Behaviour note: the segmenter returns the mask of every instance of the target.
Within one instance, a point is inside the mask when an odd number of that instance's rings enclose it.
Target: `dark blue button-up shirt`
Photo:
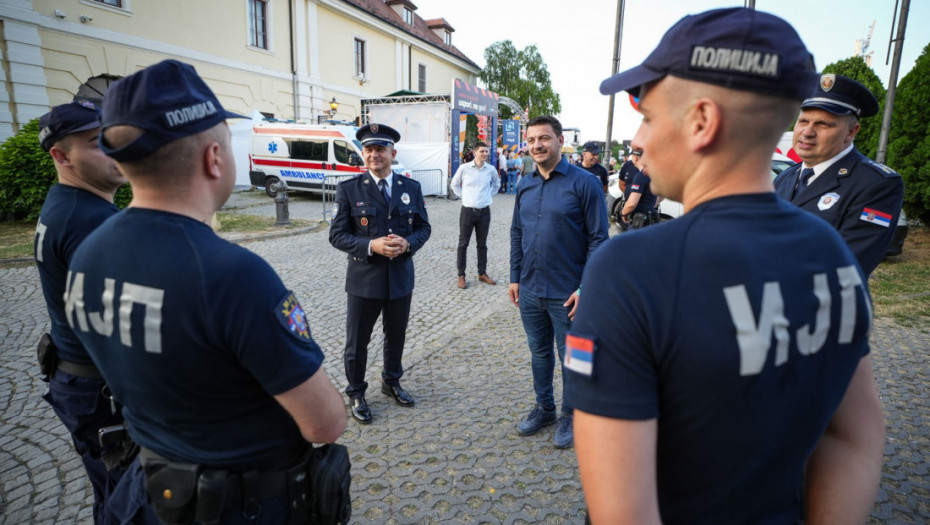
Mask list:
[[[569,164],[563,157],[546,181],[536,170],[527,176],[518,186],[511,230],[511,267],[510,280],[540,298],[567,299],[580,285],[584,265],[596,248],[608,239],[608,226],[605,199],[600,181],[581,168]]]

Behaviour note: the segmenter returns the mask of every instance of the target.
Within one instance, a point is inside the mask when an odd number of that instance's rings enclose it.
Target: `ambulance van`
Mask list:
[[[275,197],[280,188],[323,193],[326,177],[352,175],[366,171],[361,156],[361,145],[355,138],[355,127],[323,124],[318,125],[295,123],[269,122],[263,121],[254,127],[250,144],[250,181],[252,185],[265,188],[268,196]],[[334,191],[334,184],[343,178],[337,177],[325,190]]]

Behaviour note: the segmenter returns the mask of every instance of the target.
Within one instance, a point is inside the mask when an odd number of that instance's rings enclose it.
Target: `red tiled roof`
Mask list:
[[[430,19],[425,21],[428,27],[431,29],[438,27],[443,27],[449,29],[450,31],[454,31],[454,28],[443,18],[438,18],[434,19]]]
[[[415,37],[458,58],[480,70],[480,67],[454,46],[445,44],[442,38],[433,31],[425,20],[414,12],[414,22],[413,26],[405,23],[401,16],[381,0],[341,0],[344,2],[369,13]],[[428,22],[441,20],[449,30],[453,28],[443,19],[434,19]]]

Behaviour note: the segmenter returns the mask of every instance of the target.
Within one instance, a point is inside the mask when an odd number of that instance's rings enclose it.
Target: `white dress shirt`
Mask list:
[[[497,193],[501,185],[499,174],[495,168],[488,163],[484,163],[480,169],[476,167],[475,160],[459,166],[452,180],[451,187],[453,192],[461,197],[463,206],[471,208],[483,208],[491,205],[493,195]]]

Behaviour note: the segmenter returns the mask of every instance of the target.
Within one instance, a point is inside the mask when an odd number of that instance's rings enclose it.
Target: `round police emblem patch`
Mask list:
[[[366,217],[362,217],[360,220],[360,225],[363,226],[368,226],[369,222],[368,218]]]
[[[401,195],[401,199],[402,203],[406,205],[410,203],[410,197],[408,193],[404,193]]]
[[[835,74],[825,74],[821,76],[820,82],[820,86],[823,91],[829,92],[835,84]]]
[[[371,124],[370,127],[371,132],[374,133],[378,133],[379,128],[378,124]]]

